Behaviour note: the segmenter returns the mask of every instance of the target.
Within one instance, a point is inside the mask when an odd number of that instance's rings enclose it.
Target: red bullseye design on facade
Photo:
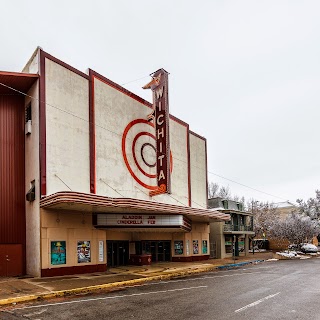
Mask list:
[[[140,137],[145,135],[148,136],[153,137],[151,138],[155,139],[155,137],[153,134],[146,132],[140,132],[140,133],[136,135],[133,141],[132,146],[132,153],[134,160],[135,163],[139,170],[146,176],[150,178],[156,178],[156,174],[149,174],[142,169],[137,160],[136,155],[136,143],[139,138]],[[153,165],[152,166],[147,163],[143,155],[143,150],[145,145],[147,145],[147,143],[146,143],[142,145],[140,153],[143,161],[148,167],[153,167],[157,164],[156,163]],[[154,150],[156,150],[154,146],[153,145]],[[150,145],[152,146],[149,142],[148,145]]]
[[[125,129],[122,136],[122,152],[124,161],[128,170],[133,178],[142,186],[150,190],[156,190],[158,187],[156,177],[157,177],[156,170],[156,151],[155,142],[156,138],[154,134],[148,131],[148,129],[154,133],[154,124],[151,122],[144,119],[135,119],[128,124]],[[170,151],[170,171],[172,171],[172,155]],[[134,132],[142,128],[142,131],[135,134]],[[148,168],[151,172],[147,173]],[[153,157],[153,152],[154,154],[154,160]],[[151,137],[152,143],[150,140]]]
[[[151,147],[154,151],[156,154],[156,149],[152,144],[148,143],[144,143],[141,148],[141,157],[144,163],[149,167],[155,167],[156,165],[156,161],[152,164],[151,164],[147,162],[149,161],[145,160],[144,153],[144,149],[147,147]]]

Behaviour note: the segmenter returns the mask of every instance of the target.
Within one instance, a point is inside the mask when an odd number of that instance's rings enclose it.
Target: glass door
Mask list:
[[[157,244],[157,250],[158,248],[157,257],[158,258],[157,261],[162,262],[160,261],[165,261],[164,258],[164,245],[162,241],[159,241]]]
[[[164,261],[171,261],[171,242],[169,241],[164,241]]]
[[[114,266],[113,255],[113,242],[111,241],[107,241],[107,265],[108,267],[112,267]]]
[[[127,265],[129,260],[129,242],[127,241],[107,241],[107,264],[109,267],[122,266]]]
[[[149,242],[150,244],[150,252],[152,256],[152,262],[157,262],[157,242],[153,241]]]

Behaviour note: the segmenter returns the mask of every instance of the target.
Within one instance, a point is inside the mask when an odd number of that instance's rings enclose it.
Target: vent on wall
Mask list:
[[[25,131],[26,135],[27,135],[31,134],[32,124],[31,120],[28,120],[25,124]]]
[[[25,134],[27,135],[31,134],[32,122],[32,116],[31,116],[32,114],[31,103],[29,103],[25,110]]]

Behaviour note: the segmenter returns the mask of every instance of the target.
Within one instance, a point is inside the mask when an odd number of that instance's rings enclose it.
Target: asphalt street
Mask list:
[[[120,291],[110,293],[39,302],[30,304],[13,306],[0,312],[0,319],[6,320],[27,319],[39,320],[82,319],[113,319],[118,320],[131,319],[174,320],[191,319],[229,319],[256,319],[300,319],[320,319],[318,304],[320,296],[320,258],[303,260],[267,262],[245,268],[213,272],[187,278],[151,283],[139,286],[127,288]]]

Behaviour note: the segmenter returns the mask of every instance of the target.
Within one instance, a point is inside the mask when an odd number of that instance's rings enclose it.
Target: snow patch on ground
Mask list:
[[[287,251],[277,252],[276,253],[277,255],[284,258],[291,259],[308,259],[312,257],[310,256],[318,256],[319,254],[319,252],[315,253],[304,253],[300,251],[295,251],[285,250]]]
[[[301,255],[299,254],[295,251],[284,251],[280,252],[276,252],[276,254],[290,259],[301,258]]]
[[[255,248],[254,251],[255,252],[265,252],[268,250],[264,249]],[[253,253],[253,250],[251,249],[247,251],[250,253]]]

